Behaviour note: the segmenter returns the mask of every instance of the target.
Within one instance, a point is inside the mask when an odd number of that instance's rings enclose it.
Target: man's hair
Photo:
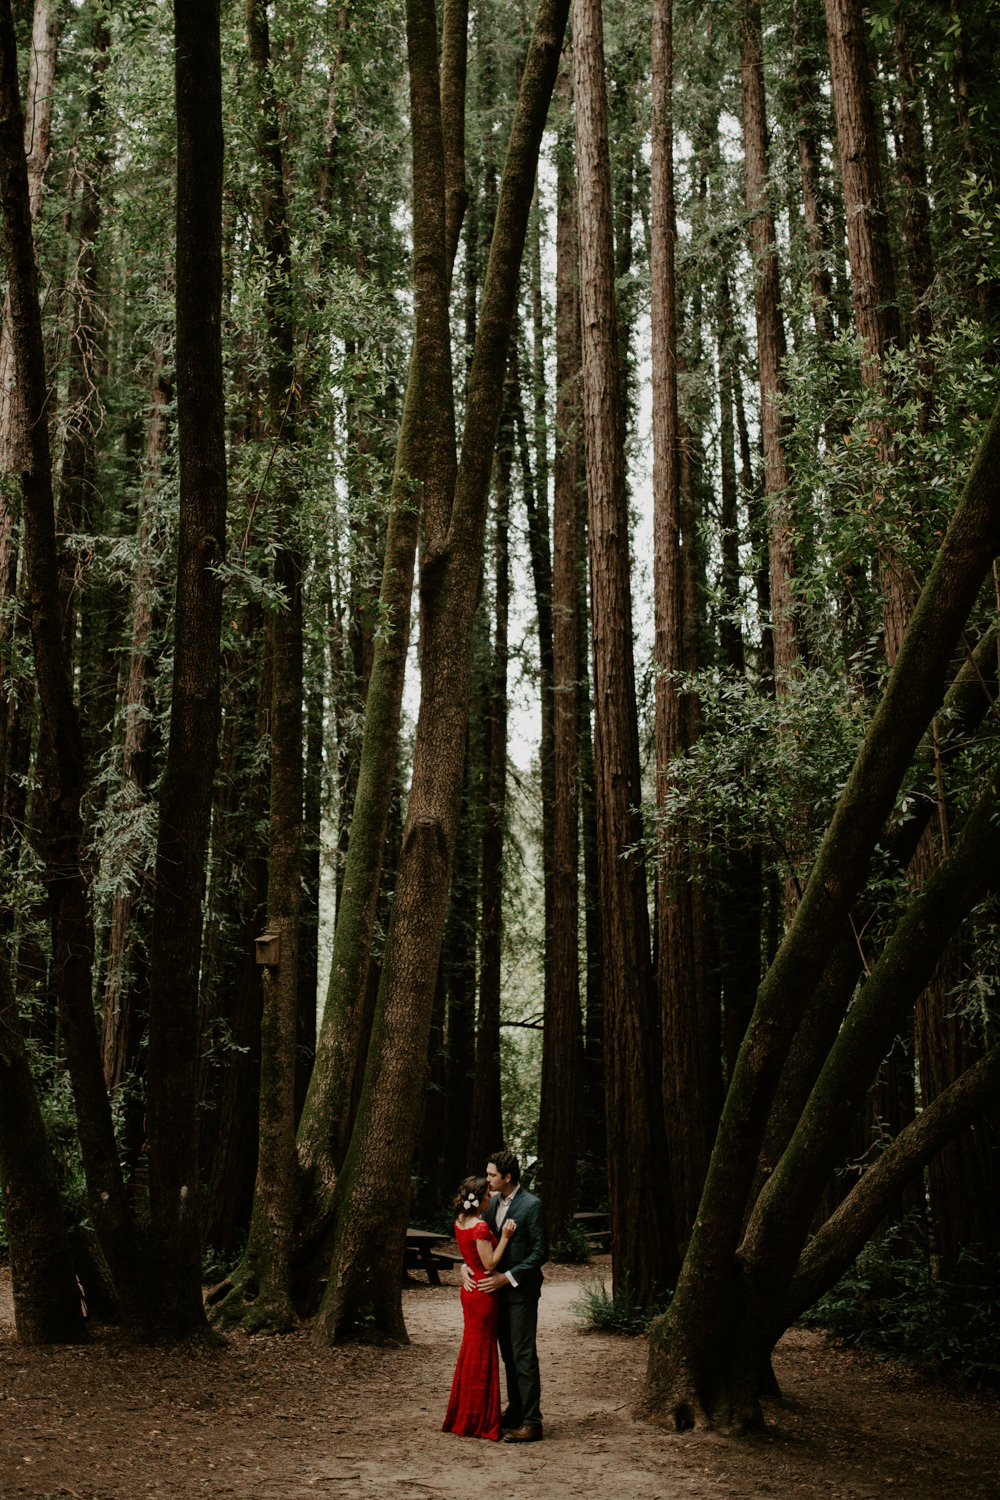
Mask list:
[[[501,1149],[488,1157],[488,1161],[493,1163],[501,1177],[510,1177],[513,1184],[518,1184],[520,1180],[520,1171],[518,1158],[512,1151]]]

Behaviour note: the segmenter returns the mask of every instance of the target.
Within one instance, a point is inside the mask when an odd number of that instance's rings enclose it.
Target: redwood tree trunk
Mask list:
[[[662,1166],[664,1157],[645,871],[641,853],[641,788],[633,661],[624,434],[614,294],[614,267],[602,18],[599,0],[574,0],[573,22],[582,322],[583,407],[588,499],[599,868],[604,932],[604,1044],[608,1167],[614,1282],[619,1291],[626,1281],[643,1304],[671,1278],[676,1264],[672,1251],[671,1212]],[[663,1191],[648,1192],[654,1180]]]
[[[24,1344],[78,1342],[87,1337],[59,1192],[57,1173],[23,1040],[5,954],[0,954],[0,1190],[9,1248],[16,1332]]]
[[[782,367],[786,352],[774,216],[770,201],[770,171],[761,44],[761,11],[759,0],[744,0],[741,21],[741,79],[747,211],[749,218],[750,247],[754,265],[754,292],[764,460],[764,493],[767,506],[770,565],[770,607],[772,621],[775,679],[779,692],[783,678],[795,669],[798,653],[793,593],[796,566],[789,472],[781,404],[787,387]]]
[[[301,883],[303,680],[302,567],[297,498],[287,479],[278,482],[274,508],[279,539],[274,562],[274,582],[281,591],[283,606],[273,612],[274,656],[270,719],[271,761],[269,812],[267,926],[278,942],[277,963],[264,967],[257,1175],[248,1243],[231,1298],[223,1305],[222,1314],[235,1313],[245,1328],[282,1332],[292,1325],[292,1251],[297,1206],[295,1064],[299,1017],[298,996]],[[268,438],[294,450],[296,428],[291,248],[286,206],[278,101],[274,92],[265,0],[246,0],[246,28],[258,115],[259,200],[267,264],[265,309],[268,338]]]
[[[552,873],[552,921],[547,957],[548,971],[543,1036],[539,1139],[548,1229],[554,1244],[564,1232],[574,1209],[579,1132],[582,1058],[579,968],[579,755],[581,600],[584,561],[580,523],[580,314],[577,275],[575,190],[571,144],[563,129],[557,167],[556,320],[556,395],[553,512],[552,629],[553,641],[552,702],[553,752]],[[568,111],[571,101],[571,70],[565,61],[557,89],[560,105]]]
[[[484,1172],[488,1155],[503,1141],[500,1084],[501,967],[503,926],[503,864],[505,829],[508,716],[507,686],[510,583],[509,533],[510,490],[513,454],[514,380],[509,378],[496,458],[495,503],[495,565],[494,638],[491,662],[484,691],[486,792],[483,809],[479,991],[479,1014],[477,1030],[477,1100],[467,1169]]]
[[[345,1166],[337,1186],[335,1239],[327,1288],[316,1323],[317,1338],[329,1340],[355,1336],[406,1338],[399,1292],[407,1203],[397,1186],[408,1174],[420,1119],[420,1081],[425,1075],[428,1034],[461,788],[474,616],[481,569],[487,498],[532,187],[566,19],[566,0],[542,0],[526,62],[502,179],[469,385],[462,453],[452,504],[428,514],[421,570],[422,681],[411,790],[378,1003],[362,1097]],[[419,25],[428,60],[434,57],[434,20],[431,8],[410,0],[410,21]],[[434,193],[443,224],[443,186],[440,176]],[[443,266],[443,232],[431,244]],[[447,307],[440,335],[447,340]]]
[[[690,461],[685,466],[677,396],[677,322],[674,254],[676,239],[673,161],[673,0],[655,0],[652,39],[653,121],[650,247],[652,347],[652,420],[654,455],[654,657],[657,669],[655,725],[657,806],[662,812],[670,789],[672,761],[688,751],[695,736],[690,693],[685,702],[678,676],[698,667],[691,639],[696,540],[691,503],[682,502],[682,469],[690,492]],[[708,984],[704,948],[704,898],[686,824],[675,820],[660,828],[657,853],[657,983],[662,1041],[663,1106],[676,1245],[686,1244],[708,1162],[718,1106],[719,1059],[717,1001]]]
[[[20,480],[24,523],[26,584],[40,715],[39,757],[46,770],[46,786],[41,793],[45,879],[52,918],[55,975],[65,1052],[72,1082],[91,1213],[127,1316],[141,1318],[144,1301],[139,1285],[136,1241],[121,1173],[92,1002],[93,932],[84,864],[81,800],[84,783],[83,748],[61,625],[48,420],[48,395],[24,147],[24,125],[18,89],[16,44],[9,0],[0,3],[0,243],[9,283],[11,336],[23,427],[18,436],[22,454]]]
[[[669,1312],[652,1328],[647,1396],[648,1408],[680,1426],[694,1423],[742,1426],[756,1418],[759,1369],[752,1363],[734,1372],[729,1354],[739,1295],[738,1248],[755,1178],[756,1161],[782,1067],[809,1000],[836,945],[865,876],[872,850],[921,736],[940,701],[955,645],[1000,540],[1000,517],[992,500],[994,471],[1000,455],[1000,409],[998,405],[976,457],[972,471],[917,606],[883,696],[838,803],[793,922],[759,992],[755,1011],[737,1059],[692,1237]]]
[[[180,498],[174,661],[169,738],[161,790],[151,948],[147,1120],[150,1178],[151,1323],[179,1336],[203,1328],[197,1137],[197,1092],[200,1037],[199,982],[203,895],[219,724],[219,672],[222,583],[215,570],[226,556],[226,479],[225,414],[221,347],[223,150],[219,0],[175,0],[175,88],[178,129],[177,152],[176,352]]]
[[[866,385],[876,393],[883,389],[883,360],[888,351],[900,342],[899,315],[889,233],[889,224],[878,151],[879,134],[871,92],[865,21],[861,0],[826,0],[827,26],[847,234],[855,324],[864,348],[860,373]],[[879,544],[879,566],[886,659],[891,666],[896,659],[916,593],[915,580],[888,539]],[[871,439],[888,454],[891,435],[883,422],[874,422],[870,432]]]

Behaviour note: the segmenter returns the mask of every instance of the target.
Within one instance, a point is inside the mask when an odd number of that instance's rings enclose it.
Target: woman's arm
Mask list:
[[[500,1239],[495,1249],[488,1237],[477,1238],[476,1243],[479,1256],[485,1271],[492,1271],[503,1255],[509,1240],[517,1228],[516,1223],[509,1218],[504,1221],[501,1231]]]

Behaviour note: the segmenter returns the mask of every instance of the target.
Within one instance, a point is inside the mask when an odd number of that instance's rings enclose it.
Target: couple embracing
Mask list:
[[[462,1259],[463,1336],[443,1431],[509,1442],[528,1442],[542,1440],[539,1369],[536,1345],[537,1317],[543,1265],[548,1253],[542,1202],[520,1185],[519,1161],[514,1154],[503,1149],[490,1157],[485,1178],[469,1177],[461,1185],[456,1201],[456,1239]],[[506,1372],[508,1406],[501,1414],[497,1342]]]

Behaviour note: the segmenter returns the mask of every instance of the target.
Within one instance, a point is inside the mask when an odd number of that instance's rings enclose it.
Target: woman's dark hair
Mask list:
[[[463,1180],[460,1185],[454,1201],[454,1206],[456,1214],[471,1212],[484,1206],[488,1189],[488,1182],[485,1176],[470,1176]],[[475,1200],[469,1209],[465,1209],[464,1204],[470,1199]]]
[[[513,1184],[517,1184],[521,1181],[518,1157],[510,1150],[502,1149],[489,1156],[488,1161],[494,1165],[502,1178],[509,1175]]]

